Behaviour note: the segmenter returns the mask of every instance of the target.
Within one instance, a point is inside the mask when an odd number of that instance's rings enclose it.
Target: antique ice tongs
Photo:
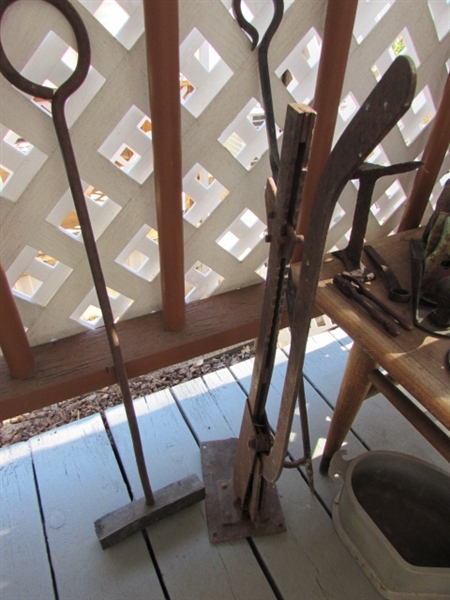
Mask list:
[[[303,173],[309,142],[300,143],[303,126],[300,122],[312,124],[313,119],[308,112],[300,120],[298,107],[290,106],[287,111],[278,184],[276,192],[270,179],[265,193],[270,207],[276,194],[276,209],[269,209],[269,233],[271,243],[264,301],[250,392],[244,410],[239,439],[201,443],[202,463],[206,494],[206,506],[210,540],[215,542],[284,531],[285,525],[275,485],[284,467],[297,395],[303,388],[303,368],[308,334],[329,226],[336,203],[346,183],[353,178],[367,157],[409,108],[413,98],[416,81],[415,67],[409,58],[402,56],[396,59],[356,114],[331,152],[316,190],[315,203],[304,245],[302,262],[291,323],[291,347],[276,431],[273,437],[267,421],[265,407],[272,369],[270,357],[279,322],[279,300],[283,292],[284,278],[280,274],[283,270],[287,254],[286,237],[295,242],[289,217],[297,211],[303,180]],[[290,209],[290,198],[296,199]]]
[[[107,335],[116,375],[122,395],[132,440],[138,470],[145,497],[104,516],[95,523],[96,532],[104,549],[152,523],[204,498],[204,487],[196,475],[192,475],[153,493],[150,485],[136,416],[129,386],[128,379],[106,286],[75,157],[65,116],[65,103],[69,98],[84,82],[90,66],[90,45],[87,31],[81,18],[73,6],[66,0],[45,0],[62,13],[74,31],[78,50],[78,61],[74,72],[57,90],[31,82],[22,76],[12,65],[6,55],[0,40],[0,71],[18,89],[35,97],[51,101],[53,121],[76,210],[91,271]],[[16,0],[0,0],[0,23],[6,11]]]

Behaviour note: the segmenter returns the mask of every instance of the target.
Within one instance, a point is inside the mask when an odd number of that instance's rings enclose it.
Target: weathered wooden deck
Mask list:
[[[306,366],[308,408],[314,457],[316,494],[311,493],[301,470],[285,470],[277,485],[288,530],[283,534],[214,545],[209,542],[203,501],[103,552],[95,535],[94,520],[142,495],[122,405],[107,411],[105,423],[99,414],[1,450],[1,529],[0,598],[31,600],[145,599],[198,600],[316,599],[373,600],[381,598],[336,535],[329,512],[341,484],[319,474],[318,464],[351,341],[338,329],[310,338]],[[252,368],[252,359],[135,401],[152,483],[155,490],[194,472],[201,478],[200,442],[237,436]],[[349,458],[371,449],[401,450],[447,468],[445,461],[380,395],[366,401],[346,442]],[[268,406],[269,420],[275,425],[288,348],[279,349]],[[290,450],[296,458],[302,453],[298,418],[292,434]]]

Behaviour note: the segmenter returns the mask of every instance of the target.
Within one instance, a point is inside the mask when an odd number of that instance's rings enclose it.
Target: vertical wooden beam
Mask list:
[[[183,328],[185,317],[184,288],[184,263],[182,197],[181,138],[181,119],[179,79],[179,37],[178,0],[143,0],[146,39],[149,93],[151,114],[154,163],[154,174],[159,242],[163,312],[163,322],[166,329],[172,331],[178,331]]]
[[[450,143],[450,74],[447,77],[439,107],[434,119],[428,140],[425,147],[422,159],[424,164],[417,172],[411,193],[407,202],[398,230],[403,231],[419,227],[428,202]]]
[[[35,360],[31,349],[16,305],[5,272],[0,264],[0,346],[12,377],[23,379],[31,375],[35,368]]]
[[[337,116],[340,103],[357,6],[359,0],[328,0],[327,10],[321,54],[313,106],[317,113],[317,117],[308,166],[308,171],[303,192],[297,229],[297,233],[302,235],[306,234],[318,182],[331,149]],[[292,261],[297,262],[301,260],[302,252],[302,246],[298,245]]]

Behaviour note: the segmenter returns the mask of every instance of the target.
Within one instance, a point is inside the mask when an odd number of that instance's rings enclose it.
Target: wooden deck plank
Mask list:
[[[0,497],[1,501],[0,520],[0,594],[2,600],[30,599],[39,600],[49,600],[55,597],[43,529],[35,483],[30,448],[28,443],[21,443],[0,449]]]
[[[206,527],[204,501],[150,526],[147,531],[171,600],[198,600],[250,598],[255,600],[275,598],[273,593],[245,539],[235,543],[212,546],[209,541]],[[148,470],[154,490],[194,473],[202,477],[199,448],[180,413],[169,390],[163,390],[135,402]],[[119,406],[105,411],[108,422],[133,492],[137,498],[143,494],[139,482],[123,407]]]
[[[94,530],[94,520],[127,503],[129,497],[100,416],[96,415],[34,437],[30,441],[42,503],[48,541],[59,599],[85,598],[100,599],[125,599],[134,600],[141,597],[144,589],[146,597],[163,599],[164,596],[142,535],[136,535],[117,546],[103,552]]]
[[[283,473],[277,485],[288,531],[277,535],[257,538],[253,540],[267,568],[284,598],[294,600],[315,600],[334,598],[344,600],[379,599],[380,597],[342,545],[335,532],[330,518],[318,500],[311,493],[306,483],[296,469]],[[236,437],[239,433],[245,394],[228,370],[224,369],[203,377],[208,394],[199,382],[187,382],[174,387],[173,391],[197,436],[204,441],[230,437],[228,429],[232,426],[232,434]],[[220,426],[215,430],[203,415],[210,412],[215,415],[219,409],[223,410],[222,418],[214,417],[220,423],[227,422],[227,427]],[[236,398],[240,398],[241,408],[232,412],[232,407],[237,405]],[[200,418],[199,405],[203,407]],[[251,366],[252,360],[244,362]],[[199,389],[201,393],[196,399]]]
[[[117,328],[129,378],[145,374],[247,341],[257,335],[265,284],[261,283],[191,303],[186,306],[186,325],[181,332],[165,331],[161,312],[117,322]],[[117,383],[104,326],[93,330],[33,347],[36,366],[34,375],[26,379],[15,379],[11,377],[4,357],[0,355],[0,416],[2,420]],[[283,312],[282,322],[287,325],[287,315]]]

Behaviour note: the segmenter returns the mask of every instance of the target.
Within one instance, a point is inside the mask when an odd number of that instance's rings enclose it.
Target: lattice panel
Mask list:
[[[230,13],[231,0],[187,0],[180,3],[180,96],[182,120],[186,302],[260,282],[264,276],[268,250],[263,240],[265,228],[264,186],[269,170],[264,113],[262,109],[256,53]],[[127,319],[161,309],[156,211],[154,202],[151,113],[149,108],[141,0],[72,0],[87,26],[92,46],[92,67],[86,82],[68,103],[67,112],[89,210],[116,319]],[[39,99],[26,97],[1,79],[1,258],[32,345],[97,327],[102,323],[77,221],[47,105]],[[359,4],[336,132],[336,139],[396,55],[403,52],[413,57],[418,69],[417,94],[411,109],[369,159],[382,165],[416,159],[421,156],[449,68],[450,5],[442,0],[371,0]],[[327,1],[285,1],[285,16],[269,52],[276,121],[281,145],[286,105],[293,100],[313,104]],[[16,68],[38,83],[58,86],[74,68],[77,58],[74,36],[60,14],[44,2],[18,2],[6,15],[1,29],[4,48]],[[414,178],[412,173],[380,180],[376,187],[368,227],[368,240],[395,231]],[[345,187],[334,216],[326,249],[346,245],[358,188],[351,182]],[[262,34],[272,17],[271,0],[245,0],[246,15]],[[427,219],[448,175],[450,160],[447,155],[426,213]]]

